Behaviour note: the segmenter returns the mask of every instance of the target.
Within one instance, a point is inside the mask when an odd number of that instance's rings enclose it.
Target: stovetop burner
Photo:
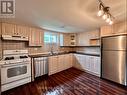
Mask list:
[[[5,60],[14,60],[14,57],[6,57]]]
[[[20,56],[20,59],[27,58],[29,57],[27,56]]]

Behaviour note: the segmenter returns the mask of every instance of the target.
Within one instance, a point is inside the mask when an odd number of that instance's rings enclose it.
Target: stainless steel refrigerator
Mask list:
[[[122,35],[118,36],[106,37],[102,38],[102,70],[101,77],[123,85],[127,86],[127,35]]]

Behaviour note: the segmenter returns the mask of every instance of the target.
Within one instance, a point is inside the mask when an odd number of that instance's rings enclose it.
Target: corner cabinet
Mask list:
[[[44,34],[43,30],[35,28],[30,28],[29,39],[29,46],[42,46],[43,44],[44,36],[43,38]]]
[[[100,57],[96,56],[86,55],[78,54],[74,54],[75,63],[74,66],[75,67],[79,69],[83,70],[87,72],[100,77],[100,73],[101,67]]]
[[[65,34],[60,34],[60,46],[76,46],[77,44],[77,34],[75,33],[71,34],[73,33],[63,33]]]

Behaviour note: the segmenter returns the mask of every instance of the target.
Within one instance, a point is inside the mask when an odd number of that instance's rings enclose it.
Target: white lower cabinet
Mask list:
[[[72,54],[65,54],[65,57],[63,58],[64,62],[64,70],[69,68],[72,67]]]
[[[49,62],[48,60],[49,64],[49,75],[55,74],[56,73],[67,69],[71,67],[72,67],[72,54],[63,54],[65,55],[51,56],[49,58]]]
[[[63,71],[65,68],[64,63],[64,59],[65,55],[59,55],[58,60],[58,72]]]
[[[51,75],[56,73],[60,70],[57,69],[59,68],[58,65],[58,56],[50,56],[49,59],[48,63],[49,61],[49,75]]]
[[[67,69],[73,66],[79,69],[81,69],[91,73],[92,74],[99,76],[100,76],[100,68],[101,70],[100,63],[100,57],[96,56],[87,55],[79,54],[63,54],[65,55],[51,56],[49,58],[49,62],[48,60],[49,64],[49,75],[55,74],[56,73]]]
[[[74,65],[75,68],[76,66],[76,68],[84,70],[90,72],[90,73],[95,75],[100,76],[100,68],[101,70],[100,63],[100,57],[96,56],[85,55],[79,54],[74,54],[74,58],[76,61]]]

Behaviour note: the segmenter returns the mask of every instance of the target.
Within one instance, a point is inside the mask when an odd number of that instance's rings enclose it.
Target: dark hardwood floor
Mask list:
[[[113,83],[99,78],[97,77],[84,72],[76,69],[75,68],[71,68],[69,69],[61,72],[48,77],[42,77],[38,79],[36,79],[36,81],[19,87],[12,89],[2,93],[2,95],[127,95],[127,88]]]

